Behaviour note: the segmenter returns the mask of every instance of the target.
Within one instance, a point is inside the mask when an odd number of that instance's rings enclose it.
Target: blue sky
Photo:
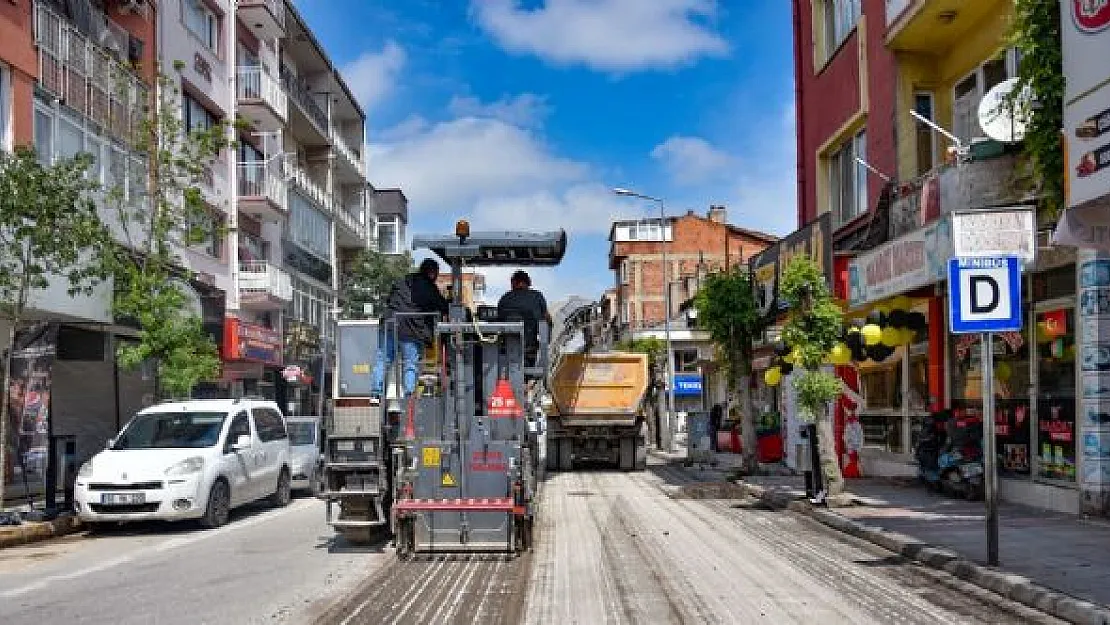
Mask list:
[[[367,111],[368,174],[375,186],[403,188],[410,200],[410,233],[448,232],[456,219],[468,216],[476,229],[566,229],[569,236],[569,253],[560,268],[532,271],[534,283],[554,300],[570,294],[594,297],[614,282],[606,264],[611,220],[649,214],[654,206],[612,195],[611,187],[622,186],[665,199],[670,214],[693,210],[704,214],[710,204],[725,204],[732,223],[782,235],[796,228],[791,3],[774,0],[294,0]],[[504,289],[511,269],[487,271],[493,298]]]

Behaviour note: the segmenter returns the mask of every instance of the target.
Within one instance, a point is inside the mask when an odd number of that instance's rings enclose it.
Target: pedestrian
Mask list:
[[[441,269],[434,259],[425,259],[416,271],[405,276],[394,284],[387,298],[380,325],[378,352],[372,379],[372,403],[378,404],[384,392],[385,368],[392,366],[399,348],[402,361],[402,384],[405,398],[415,392],[419,361],[424,350],[433,343],[435,324],[439,316],[447,314],[449,305],[435,283]]]
[[[723,406],[719,403],[715,403],[710,411],[710,429],[711,449],[715,452],[719,452],[718,437],[718,432],[720,429],[723,417]]]

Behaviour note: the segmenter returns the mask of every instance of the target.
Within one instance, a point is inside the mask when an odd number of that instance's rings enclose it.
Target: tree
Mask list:
[[[367,319],[380,314],[393,284],[414,268],[412,256],[407,252],[400,256],[384,254],[370,247],[359,252],[348,268],[344,280],[342,291],[344,317],[348,319]],[[373,312],[367,313],[367,303]]]
[[[139,327],[138,341],[118,346],[118,360],[125,369],[133,369],[150,359],[157,363],[160,395],[174,397],[187,396],[199,381],[217,377],[221,364],[215,342],[203,329],[201,317],[185,307],[187,297],[180,284],[183,274],[180,251],[209,239],[222,240],[224,233],[201,189],[219,153],[235,145],[228,137],[229,124],[221,121],[205,127],[187,128],[180,114],[182,99],[175,80],[159,72],[155,96],[146,114],[134,122],[133,149],[147,157],[144,183],[128,190],[120,187],[107,190],[108,205],[114,209],[113,227],[119,239],[106,243],[101,258],[116,280],[113,309],[117,319],[128,320]],[[183,66],[179,61],[174,67],[178,72]]]
[[[707,330],[718,349],[718,359],[725,367],[729,389],[740,391],[741,404],[744,462],[749,472],[758,468],[756,428],[752,405],[750,383],[753,343],[763,330],[765,323],[759,312],[750,275],[745,267],[736,267],[726,271],[709,275],[695,297],[694,302],[698,325]]]
[[[648,356],[649,378],[652,382],[649,386],[645,399],[645,405],[653,407],[654,415],[666,414],[665,408],[661,403],[663,396],[660,390],[665,388],[666,360],[667,355],[666,344],[663,340],[652,337],[629,339],[620,342],[615,346],[617,351],[646,354]],[[648,419],[649,429],[649,437],[655,440],[657,436],[657,424],[654,417]]]
[[[789,305],[789,315],[782,337],[787,346],[792,348],[791,361],[802,370],[793,383],[798,395],[797,403],[803,418],[817,423],[820,463],[829,496],[839,495],[843,491],[844,483],[837,456],[830,404],[840,395],[842,384],[837,376],[822,369],[831,351],[839,344],[843,323],[842,311],[832,300],[826,279],[819,265],[808,256],[797,256],[784,267],[779,291]]]
[[[47,288],[58,276],[66,281],[69,295],[88,294],[105,276],[99,264],[91,261],[86,252],[104,238],[106,231],[98,216],[92,193],[97,185],[84,174],[92,160],[86,154],[45,166],[39,163],[33,150],[21,147],[10,153],[0,151],[0,318],[8,322],[9,328],[0,405],[0,505],[3,501],[8,448],[9,402],[8,398],[12,351],[17,331],[27,315],[31,297],[34,291]]]
[[[1021,53],[1017,85],[1011,93],[1014,98],[1028,88],[1035,96],[1035,105],[1025,112],[1012,98],[1009,105],[1019,107],[1014,111],[1020,116],[1028,115],[1029,123],[1023,142],[1024,151],[1029,156],[1041,187],[1041,207],[1051,217],[1064,205],[1064,157],[1060,131],[1063,125],[1065,82],[1061,36],[1061,13],[1059,0],[1017,0],[1014,7],[1015,17],[1010,34],[1011,42]]]

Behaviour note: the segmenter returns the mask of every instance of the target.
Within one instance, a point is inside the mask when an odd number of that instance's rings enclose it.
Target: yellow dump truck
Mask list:
[[[643,470],[646,465],[646,449],[647,429],[644,406],[650,380],[648,355],[644,354],[619,352],[571,353],[562,355],[552,371],[548,383],[552,404],[548,418],[547,447],[547,469],[569,471],[578,463],[603,463],[617,466],[621,470]]]

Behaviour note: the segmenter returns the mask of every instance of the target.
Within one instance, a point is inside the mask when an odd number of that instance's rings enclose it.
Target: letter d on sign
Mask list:
[[[999,304],[1000,292],[999,286],[996,280],[990,276],[980,275],[970,276],[971,296],[970,304],[972,313],[979,314],[988,313],[994,310]],[[989,300],[985,304],[983,298],[989,291]]]

